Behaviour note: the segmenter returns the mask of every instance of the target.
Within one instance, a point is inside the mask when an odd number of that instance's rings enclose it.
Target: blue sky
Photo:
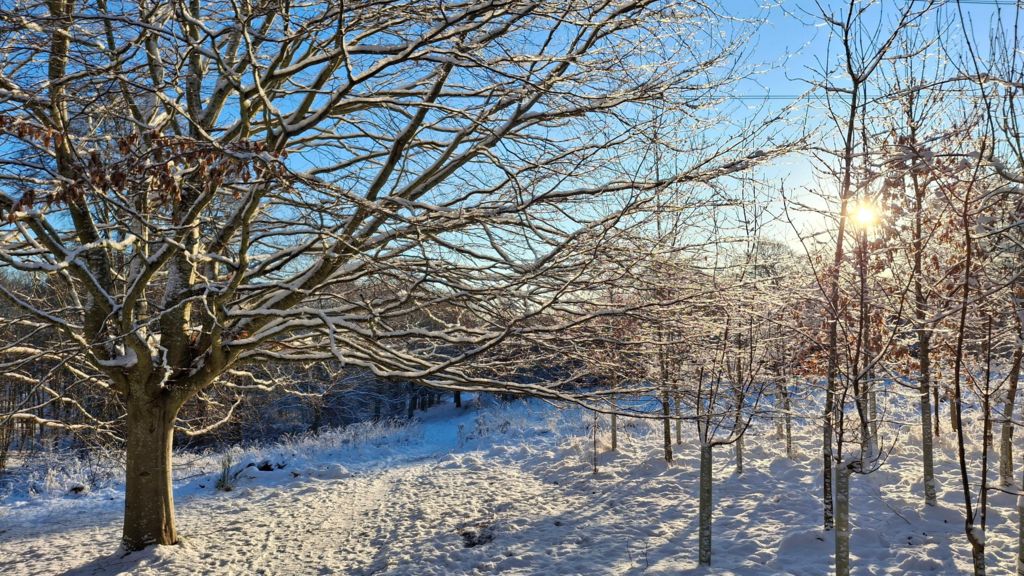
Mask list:
[[[811,81],[820,80],[824,67],[837,64],[835,39],[830,42],[830,30],[821,22],[819,5],[812,0],[722,0],[721,5],[731,16],[761,20],[747,57],[755,73],[735,86],[735,114],[749,113],[765,107],[780,109],[792,102],[792,98],[812,89]],[[952,27],[942,40],[954,43],[962,32],[960,13],[972,35],[972,41],[982,56],[987,52],[989,36],[998,14],[1011,23],[1016,11],[1015,0],[962,0],[959,6],[954,0],[938,0],[939,8],[918,23],[922,32],[934,38],[942,27]],[[801,154],[773,164],[762,171],[766,179],[784,184],[788,193],[815,205],[821,205],[809,191],[834,187],[832,182],[818,178],[812,160]],[[892,27],[895,10],[905,4],[902,0],[877,0],[865,15],[865,29],[860,32],[866,37],[873,33],[884,36]],[[822,125],[825,119],[821,105],[801,106],[794,118],[794,133],[802,126]],[[847,2],[839,0],[819,0],[822,7],[845,16]],[[806,228],[821,229],[825,224],[819,220],[805,215],[799,225]],[[838,132],[826,128],[816,136],[820,143],[826,145]],[[777,225],[777,231],[793,241],[795,237],[790,225]],[[832,77],[834,81],[842,82],[841,77]],[[1024,2],[1016,2],[1023,11]]]

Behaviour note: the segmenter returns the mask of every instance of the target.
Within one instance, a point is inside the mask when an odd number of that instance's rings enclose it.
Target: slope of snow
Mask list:
[[[439,408],[410,428],[398,427],[365,443],[289,445],[265,448],[262,454],[285,467],[266,472],[244,467],[232,492],[218,492],[213,488],[214,471],[182,480],[175,489],[182,546],[158,548],[125,556],[116,552],[122,509],[115,487],[79,498],[14,499],[0,507],[0,574],[425,574],[747,574],[823,575],[830,572],[833,542],[820,530],[818,432],[813,426],[797,428],[798,458],[787,461],[771,426],[756,427],[748,437],[744,474],[734,474],[731,448],[716,448],[713,568],[696,568],[697,448],[685,438],[672,465],[662,462],[657,424],[629,420],[620,432],[621,450],[614,454],[600,443],[597,474],[592,467],[591,417],[574,410],[559,411],[539,402],[517,402],[512,405],[465,409]],[[905,435],[880,472],[852,478],[852,561],[855,574],[951,574],[970,570],[969,548],[963,533],[960,490],[952,446],[941,442],[937,454],[940,503],[934,510],[924,508],[919,477],[919,441]],[[1013,568],[1016,514],[1012,495],[994,495],[987,536],[990,573],[1007,573]],[[607,441],[606,420],[598,437]],[[246,457],[260,456],[254,447]]]

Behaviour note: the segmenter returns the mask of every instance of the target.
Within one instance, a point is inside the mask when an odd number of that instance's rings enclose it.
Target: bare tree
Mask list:
[[[669,184],[709,182],[771,156],[744,148],[757,127],[731,131],[708,113],[743,40],[742,23],[720,19],[713,4],[641,0],[538,2],[523,0],[429,4],[396,1],[292,4],[275,2],[27,2],[0,10],[0,125],[5,153],[0,161],[0,209],[6,219],[0,239],[1,267],[42,287],[30,293],[17,284],[0,284],[0,295],[24,313],[18,323],[46,339],[38,345],[6,341],[1,352],[6,372],[26,376],[35,362],[50,361],[75,381],[67,398],[93,427],[110,427],[72,399],[84,389],[122,401],[128,466],[123,543],[129,549],[177,542],[171,486],[171,451],[178,412],[213,386],[268,388],[276,385],[246,367],[259,363],[332,361],[436,388],[496,390],[565,398],[555,387],[501,379],[503,364],[489,353],[508,340],[545,340],[560,328],[536,317],[558,307],[562,322],[582,322],[571,303],[589,286],[588,265],[630,214]],[[669,143],[681,159],[662,179],[638,178],[633,170],[634,137],[647,129],[654,106],[687,137]],[[57,426],[60,422],[20,409],[8,418]],[[691,137],[717,125],[714,140]]]
[[[828,354],[823,434],[823,527],[830,531],[834,525],[832,478],[834,431],[834,416],[840,368],[839,350],[841,271],[844,259],[849,207],[858,189],[857,178],[863,178],[868,160],[860,152],[863,139],[857,130],[866,111],[866,87],[881,64],[889,55],[902,31],[923,17],[931,8],[932,2],[902,2],[893,10],[882,10],[879,2],[859,2],[851,0],[839,11],[820,4],[819,20],[827,25],[837,50],[835,62],[825,60],[819,81],[814,83],[823,93],[828,115],[839,135],[835,161],[825,160],[826,172],[838,182],[837,225],[832,263],[825,271],[821,283],[826,295],[825,309],[828,317],[826,350]],[[837,557],[837,573],[842,573]]]

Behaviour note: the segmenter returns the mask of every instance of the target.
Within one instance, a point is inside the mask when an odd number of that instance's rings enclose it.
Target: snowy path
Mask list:
[[[539,506],[551,511],[569,505],[540,480],[506,467],[467,469],[460,466],[444,467],[432,458],[395,468],[361,473],[342,479],[299,482],[284,488],[257,487],[220,495],[190,499],[179,506],[179,529],[187,540],[185,548],[169,554],[159,550],[113,562],[107,554],[118,535],[120,515],[116,508],[84,509],[61,518],[39,515],[22,519],[34,524],[10,526],[19,536],[2,544],[0,574],[45,574],[65,571],[71,574],[114,574],[120,571],[225,574],[373,574],[378,573],[445,574],[464,562],[474,549],[464,547],[461,532],[464,528],[489,525],[497,515],[521,523],[536,515]]]
[[[178,499],[178,522],[185,546],[150,549],[121,559],[111,555],[121,522],[120,501],[89,497],[0,510],[0,574],[239,574],[297,575],[314,574],[378,575],[548,574],[571,575],[709,574],[696,568],[696,449],[690,444],[678,446],[673,466],[661,462],[657,435],[626,437],[623,452],[602,454],[599,474],[591,472],[589,438],[554,434],[566,425],[534,412],[493,416],[484,433],[461,449],[457,427],[473,418],[467,414],[424,422],[422,440],[398,447],[399,455],[380,458],[376,448],[364,453],[363,467],[351,473],[336,463],[353,462],[332,452],[311,455],[306,468],[295,464],[275,472],[246,471],[234,492],[215,492],[209,483],[183,488]],[[713,574],[816,576],[830,572],[831,538],[821,532],[815,435],[801,434],[797,461],[785,461],[773,436],[755,434],[746,454],[747,470],[741,475],[733,474],[730,449],[716,451]],[[951,447],[941,444],[944,465],[939,469],[940,507],[924,509],[919,499],[917,447],[910,440],[878,473],[854,479],[853,544],[855,574],[952,574],[968,567]],[[1016,517],[1011,496],[997,494],[992,501],[989,561],[994,575],[1012,566]],[[494,539],[466,548],[464,532]],[[514,421],[508,433],[499,422]]]

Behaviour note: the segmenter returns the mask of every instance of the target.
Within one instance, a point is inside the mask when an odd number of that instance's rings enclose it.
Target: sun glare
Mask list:
[[[880,220],[880,213],[878,208],[871,202],[864,201],[854,205],[851,212],[852,222],[854,226],[864,229],[869,229],[875,226]]]

